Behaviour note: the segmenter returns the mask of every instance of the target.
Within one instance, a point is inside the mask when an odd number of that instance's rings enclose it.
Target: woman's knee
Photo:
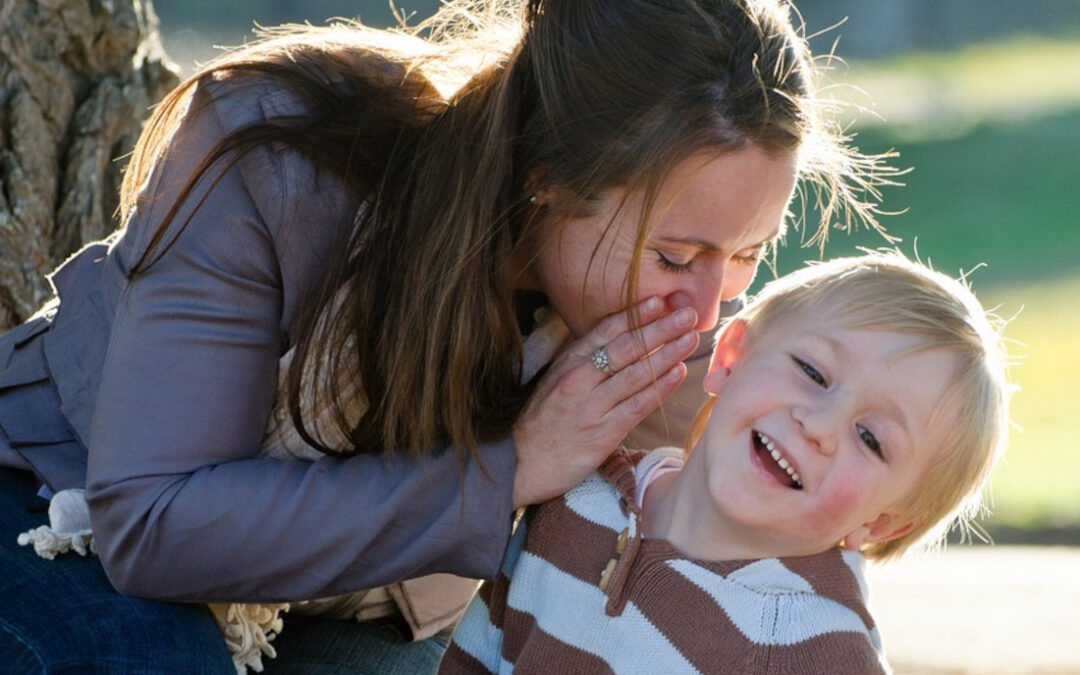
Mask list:
[[[4,671],[13,675],[43,675],[48,672],[45,658],[33,644],[25,639],[18,627],[12,625],[0,618],[0,661],[3,665]]]
[[[211,674],[234,675],[235,670],[221,634],[208,611],[202,606],[185,606],[128,598],[118,595],[113,598],[84,598],[67,606],[55,606],[50,610],[38,607],[38,616],[0,617],[0,657],[4,673],[144,673]]]
[[[273,641],[278,657],[264,661],[267,673],[278,675],[418,675],[434,673],[447,645],[446,638],[439,636],[411,643],[405,636],[408,631],[388,621],[357,622],[305,617],[287,617],[283,632]]]
[[[0,671],[22,673],[205,673],[236,674],[223,637],[205,605],[189,605],[161,602],[123,596],[111,588],[96,558],[61,557],[51,561],[38,558],[30,550],[0,547],[0,566],[10,575],[0,586]]]

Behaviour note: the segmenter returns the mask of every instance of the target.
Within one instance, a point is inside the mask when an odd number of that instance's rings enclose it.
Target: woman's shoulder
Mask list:
[[[351,222],[360,204],[333,172],[321,170],[317,158],[282,143],[260,141],[240,156],[237,166],[248,193],[259,210],[262,219],[276,234],[282,225],[297,224],[304,239],[317,235],[314,230],[324,229],[329,239],[335,241],[340,228]],[[279,120],[300,118],[310,114],[309,105],[295,88],[266,74],[205,77],[194,93],[193,105],[206,106],[214,111],[220,140],[249,128]]]
[[[304,116],[308,111],[307,105],[296,91],[282,82],[268,76],[252,75],[212,76],[208,75],[198,81],[195,87],[192,104],[196,112],[204,107],[213,109],[225,132],[229,133],[276,118]]]

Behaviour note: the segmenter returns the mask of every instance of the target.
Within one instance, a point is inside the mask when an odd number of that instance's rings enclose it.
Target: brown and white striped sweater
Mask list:
[[[638,523],[640,508],[633,500],[637,477],[665,456],[681,456],[675,448],[633,457],[621,450],[589,478],[565,496],[529,510],[515,534],[498,578],[485,583],[462,619],[440,667],[440,674],[473,673],[796,673],[889,673],[876,627],[866,607],[861,554],[836,549],[812,556],[719,562],[688,559],[663,540],[642,538]]]

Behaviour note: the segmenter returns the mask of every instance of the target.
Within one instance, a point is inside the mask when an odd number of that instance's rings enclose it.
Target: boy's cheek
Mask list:
[[[856,480],[847,477],[846,479],[835,481],[829,486],[827,494],[822,495],[817,508],[811,515],[807,524],[811,530],[822,535],[846,535],[847,529],[863,510],[866,495]]]

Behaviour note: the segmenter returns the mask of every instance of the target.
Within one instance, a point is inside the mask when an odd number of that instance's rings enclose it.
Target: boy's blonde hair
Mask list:
[[[949,415],[944,444],[918,488],[901,507],[916,526],[897,539],[869,544],[862,549],[868,558],[881,560],[896,557],[917,543],[926,546],[940,543],[954,523],[966,530],[982,508],[982,491],[1003,450],[1007,436],[1010,387],[1006,377],[1006,355],[1000,330],[1002,322],[986,312],[967,285],[890,250],[815,263],[767,284],[735,319],[744,323],[747,344],[785,317],[824,311],[853,328],[896,332],[926,337],[926,343],[916,349],[943,349],[957,355],[957,369],[941,400],[949,404],[936,407],[936,416]],[[708,405],[696,421],[687,447],[693,448],[707,420]]]

